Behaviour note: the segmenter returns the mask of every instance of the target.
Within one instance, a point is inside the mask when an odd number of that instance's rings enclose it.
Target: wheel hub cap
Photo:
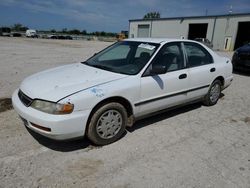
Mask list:
[[[114,110],[109,110],[105,112],[100,116],[100,117],[97,122],[96,130],[98,135],[102,138],[105,139],[109,139],[115,136],[120,130],[122,126],[122,116],[118,111]]]
[[[220,93],[220,85],[218,84],[214,84],[216,85],[212,86],[210,93],[210,99],[212,103],[213,101],[213,103],[217,101],[219,99]]]

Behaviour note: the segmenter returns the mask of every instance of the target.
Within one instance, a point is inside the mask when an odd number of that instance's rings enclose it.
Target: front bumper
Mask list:
[[[45,113],[37,110],[31,107],[26,107],[20,100],[18,96],[18,89],[12,94],[12,100],[13,106],[15,110],[19,115],[25,123],[26,126],[32,130],[46,137],[57,140],[63,140],[75,138],[79,137],[84,136],[86,126],[88,117],[90,113],[90,110],[80,111],[74,111],[70,114],[62,115],[54,115]]]

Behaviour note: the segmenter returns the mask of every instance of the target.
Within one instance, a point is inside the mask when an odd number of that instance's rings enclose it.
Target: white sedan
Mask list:
[[[26,126],[36,132],[50,138],[58,140],[70,139],[84,136],[85,134],[94,144],[101,145],[109,144],[119,139],[125,131],[126,126],[132,126],[136,119],[137,119],[168,108],[201,100],[208,106],[216,104],[221,95],[221,91],[230,85],[233,79],[231,61],[227,58],[221,57],[211,50],[202,44],[194,41],[173,39],[151,39],[153,38],[141,39],[128,39],[114,44],[100,52],[84,62],[63,66],[38,73],[26,78],[12,96],[12,100],[14,108],[20,116]]]

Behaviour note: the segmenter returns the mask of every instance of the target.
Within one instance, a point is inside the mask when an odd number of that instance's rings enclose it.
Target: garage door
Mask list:
[[[189,28],[188,39],[194,40],[196,38],[206,38],[208,25],[207,23],[202,23],[200,24],[189,24]]]
[[[238,49],[237,48],[242,46],[250,42],[250,22],[239,22],[238,25],[238,30],[235,44],[234,49]]]
[[[145,37],[143,38],[148,37],[149,37],[149,25],[138,25],[138,37]]]

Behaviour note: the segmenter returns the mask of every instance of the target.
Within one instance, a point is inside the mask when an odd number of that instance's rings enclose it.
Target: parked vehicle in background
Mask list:
[[[21,33],[15,32],[11,34],[13,35],[11,36],[16,37],[21,37],[23,35]]]
[[[57,35],[57,39],[65,40],[65,36],[63,35]]]
[[[126,37],[124,33],[118,33],[116,36],[117,41],[121,41],[125,39]]]
[[[66,35],[65,38],[67,40],[73,40],[72,36],[68,35]]]
[[[6,36],[10,37],[11,35],[11,29],[8,27],[0,27],[0,36]]]
[[[64,36],[66,35],[50,35],[49,34],[48,39],[54,39],[67,40],[73,40],[73,38],[69,35]]]
[[[84,62],[63,66],[35,74],[25,79],[14,93],[12,97],[12,103],[15,109],[27,127],[40,134],[53,139],[61,140],[74,138],[86,135],[92,142],[98,145],[102,145],[109,144],[118,140],[122,136],[125,131],[126,126],[132,126],[135,120],[172,107],[198,101],[203,101],[206,106],[215,105],[221,96],[221,91],[230,85],[233,79],[232,72],[232,64],[229,59],[218,55],[213,51],[204,45],[194,41],[177,39],[155,39],[151,38],[139,39],[126,39],[112,45],[93,56]]]
[[[34,38],[38,38],[38,36],[36,30],[28,29],[30,30],[26,30],[26,37]]]
[[[250,43],[247,44],[235,50],[232,60],[234,70],[249,71],[250,71]]]
[[[48,35],[48,39],[58,39],[58,36],[56,35]]]
[[[212,49],[213,47],[213,45],[208,39],[204,38],[196,38],[195,41],[197,41],[201,43],[202,43],[208,47]]]
[[[121,41],[127,38],[128,38],[128,31],[121,31],[121,33],[118,33],[116,36],[117,41]]]

